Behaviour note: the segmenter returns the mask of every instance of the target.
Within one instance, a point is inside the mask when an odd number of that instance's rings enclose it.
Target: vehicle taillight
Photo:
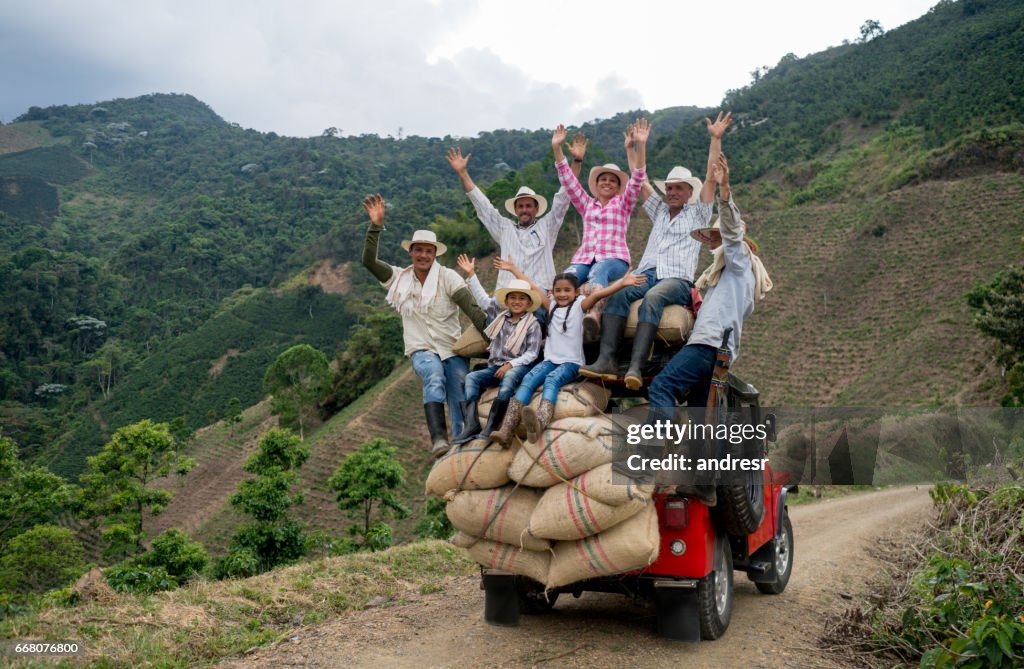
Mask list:
[[[681,529],[686,527],[688,523],[688,501],[684,498],[675,498],[666,500],[665,505],[665,527],[672,529]]]

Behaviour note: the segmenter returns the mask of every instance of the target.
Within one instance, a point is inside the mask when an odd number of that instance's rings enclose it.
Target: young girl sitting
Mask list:
[[[544,349],[544,360],[536,365],[523,379],[510,402],[500,429],[490,437],[505,447],[510,443],[514,431],[521,421],[525,421],[529,440],[535,441],[551,420],[559,389],[576,378],[580,367],[584,363],[583,346],[583,317],[597,302],[628,286],[636,286],[646,281],[646,276],[627,273],[613,284],[585,297],[580,295],[578,277],[571,273],[562,273],[555,276],[551,292],[555,303],[553,309],[547,296],[543,295],[544,305],[548,310],[548,334]],[[527,406],[534,392],[542,383],[544,387],[541,402],[536,412]],[[509,263],[501,262],[503,268],[518,276],[520,272]]]
[[[487,296],[475,274],[475,262],[463,254],[458,257],[458,264],[467,275],[469,285],[479,306],[493,319],[483,333],[490,341],[487,367],[468,374],[465,379],[465,399],[461,405],[464,415],[464,427],[461,433],[453,438],[453,444],[463,444],[475,438],[488,439],[493,431],[502,421],[511,396],[539,354],[542,341],[540,321],[532,314],[542,305],[542,295],[527,280],[515,279],[507,287],[497,290],[493,298]],[[484,388],[499,385],[498,395],[493,402],[484,427],[480,425],[477,403]]]
[[[614,164],[592,167],[588,181],[591,196],[587,194],[571,170],[562,148],[568,134],[564,126],[559,125],[552,134],[552,147],[559,180],[583,219],[584,228],[582,242],[566,272],[575,274],[581,285],[589,280],[589,292],[593,293],[607,286],[627,272],[631,260],[626,238],[630,217],[646,177],[645,164],[645,147],[651,127],[645,122],[632,132],[634,148],[632,171],[628,176]],[[596,341],[600,331],[600,312],[604,303],[595,303],[595,308],[587,315],[584,325],[587,342]],[[577,157],[573,149],[574,162]]]

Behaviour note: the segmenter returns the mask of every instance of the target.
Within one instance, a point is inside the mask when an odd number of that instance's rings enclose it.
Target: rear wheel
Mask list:
[[[706,640],[716,640],[724,634],[730,623],[733,603],[733,566],[731,549],[726,536],[718,536],[715,541],[713,565],[713,571],[698,581],[698,601],[701,637]]]
[[[793,567],[793,530],[787,510],[784,514],[781,532],[770,543],[774,561],[775,580],[763,583],[759,582],[755,583],[758,590],[767,594],[780,594],[785,590],[791,575]]]

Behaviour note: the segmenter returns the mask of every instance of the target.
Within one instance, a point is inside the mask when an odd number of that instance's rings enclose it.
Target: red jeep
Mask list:
[[[560,593],[570,593],[579,598],[583,591],[619,593],[639,599],[653,599],[659,636],[686,641],[719,639],[729,626],[733,603],[733,571],[741,569],[762,593],[779,594],[785,589],[792,571],[793,532],[785,501],[790,488],[787,474],[774,472],[770,467],[763,471],[751,471],[744,485],[718,486],[718,503],[712,509],[696,499],[675,495],[672,488],[660,488],[655,497],[660,533],[660,550],[656,561],[639,571],[581,581],[545,592],[542,585],[528,578],[495,570],[482,569],[482,588],[485,592],[485,621],[497,625],[516,625],[520,613],[541,613],[551,609]],[[728,410],[745,410],[753,421],[761,422],[757,389],[730,374],[726,399]],[[774,417],[765,416],[769,440],[774,440]],[[766,451],[765,439],[756,446],[762,454]]]

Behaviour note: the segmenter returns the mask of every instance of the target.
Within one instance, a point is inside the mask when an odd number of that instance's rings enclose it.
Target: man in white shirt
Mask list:
[[[553,251],[558,234],[570,205],[570,201],[564,189],[557,191],[552,201],[551,211],[545,215],[548,200],[523,185],[514,197],[506,200],[505,209],[516,218],[511,220],[501,214],[475,184],[468,174],[468,163],[471,153],[463,156],[460,147],[454,147],[447,152],[446,158],[458,176],[479,218],[499,247],[500,257],[509,260],[543,290],[550,291],[555,273]],[[577,134],[568,149],[573,158],[572,169],[578,175],[585,155],[587,142],[583,135]],[[495,290],[507,287],[515,277],[508,271],[499,270]]]

